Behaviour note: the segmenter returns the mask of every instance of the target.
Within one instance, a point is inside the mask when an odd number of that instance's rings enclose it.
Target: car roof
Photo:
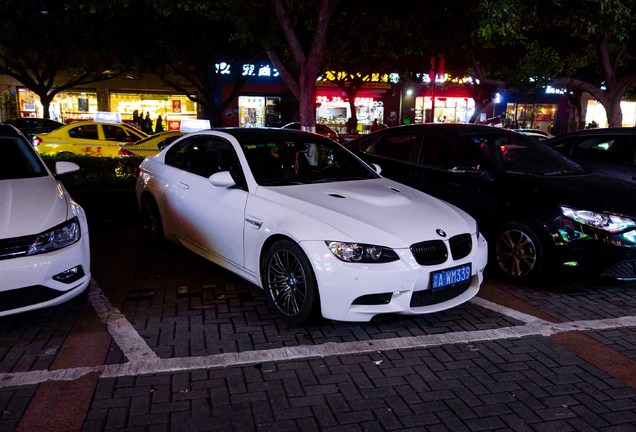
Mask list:
[[[376,136],[382,134],[387,134],[397,130],[405,131],[406,129],[416,131],[443,131],[448,133],[452,133],[460,135],[474,133],[495,133],[518,134],[516,133],[504,128],[490,126],[488,125],[457,123],[425,123],[423,124],[401,125],[376,131],[369,135]]]
[[[228,128],[221,128],[211,129],[211,131],[219,132],[223,132],[231,135],[240,141],[251,141],[261,139],[279,139],[284,138],[288,139],[301,138],[305,138],[309,137],[318,139],[319,138],[324,138],[320,135],[298,130],[277,128],[253,128],[232,127]]]
[[[550,141],[556,141],[570,137],[575,136],[583,136],[606,135],[629,135],[636,134],[636,127],[619,127],[617,128],[596,128],[579,130],[555,137]]]
[[[0,124],[0,135],[5,136],[23,136],[23,135],[19,130],[19,129],[14,126],[10,124],[9,124],[4,123]]]

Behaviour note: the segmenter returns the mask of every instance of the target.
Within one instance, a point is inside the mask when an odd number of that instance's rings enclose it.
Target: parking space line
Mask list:
[[[100,318],[106,325],[108,331],[126,357],[130,361],[134,361],[146,359],[159,359],[156,354],[134,328],[121,311],[112,305],[94,279],[92,279],[90,287],[90,291],[88,296],[89,302],[95,310]]]
[[[217,354],[206,356],[161,359],[155,355],[139,356],[127,363],[46,371],[47,370],[0,374],[0,388],[36,384],[53,380],[74,380],[92,372],[98,372],[101,378],[110,378],[176,372],[195,369],[205,369],[247,365],[269,362],[299,360],[315,357],[323,357],[347,355],[402,349],[418,349],[450,344],[485,342],[504,339],[537,336],[547,337],[560,333],[574,331],[601,330],[626,327],[636,327],[636,316],[627,316],[619,318],[566,322],[560,323],[536,322],[525,325],[485,330],[456,332],[441,334],[339,343],[331,342],[319,345],[305,345],[264,350]],[[129,336],[130,330],[119,334]],[[126,341],[127,346],[132,342]]]
[[[535,323],[548,323],[548,321],[537,317],[493,302],[480,297],[474,297],[470,302],[498,313],[503,315],[517,320],[528,324]]]

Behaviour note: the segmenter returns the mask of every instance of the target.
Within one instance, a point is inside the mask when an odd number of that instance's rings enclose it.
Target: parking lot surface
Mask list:
[[[479,431],[483,430],[546,431],[636,431],[636,282],[580,280],[533,287],[513,287],[488,275],[477,299],[451,310],[426,316],[381,316],[368,323],[346,323],[323,320],[307,326],[290,327],[269,310],[258,288],[174,244],[153,246],[143,241],[132,191],[70,191],[87,210],[90,222],[93,280],[88,295],[61,306],[0,319],[0,431],[110,431],[114,430],[171,431],[357,431]]]

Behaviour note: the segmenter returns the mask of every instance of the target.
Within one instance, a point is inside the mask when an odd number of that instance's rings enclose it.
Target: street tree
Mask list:
[[[108,35],[96,29],[106,28],[108,20],[115,17],[96,16],[84,8],[81,1],[51,1],[44,0],[36,2],[17,0],[4,0],[0,5],[0,16],[3,16],[3,28],[0,32],[0,73],[10,76],[39,96],[43,109],[43,117],[50,118],[50,104],[54,97],[61,92],[118,76],[125,69],[115,55],[115,51],[108,41]]]
[[[529,74],[553,85],[588,93],[601,103],[606,110],[608,127],[622,127],[622,113],[620,103],[627,94],[636,87],[636,53],[634,49],[636,42],[636,1],[632,0],[567,0],[561,1],[545,2],[541,11],[542,21],[538,21],[536,30],[532,34],[532,38],[540,43],[535,44],[528,52],[523,64],[528,69],[533,69]],[[547,57],[552,64],[558,65],[557,71],[550,76],[541,70],[540,66],[545,63]]]
[[[320,74],[333,16],[341,0],[310,0],[299,2],[280,0],[225,0],[229,10],[234,11],[233,19],[237,27],[237,35],[251,38],[259,42],[283,81],[299,104],[299,118],[302,130],[315,131],[315,106],[316,82]],[[245,11],[245,13],[235,13],[238,11]]]

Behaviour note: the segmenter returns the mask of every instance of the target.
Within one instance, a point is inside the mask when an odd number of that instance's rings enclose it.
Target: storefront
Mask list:
[[[191,101],[188,97],[183,95],[121,92],[111,92],[109,98],[110,111],[120,113],[123,121],[131,124],[133,120],[133,113],[136,111],[145,118],[147,113],[152,120],[154,127],[158,115],[162,117],[164,129],[174,130],[178,130],[182,119],[197,119],[197,104]]]
[[[420,96],[415,98],[415,123],[446,122],[453,122],[468,123],[475,108],[474,99],[466,97],[455,97],[451,96],[445,97]]]
[[[341,133],[347,133],[346,121],[352,116],[350,104],[348,100],[340,96],[328,96],[329,92],[319,89],[316,101],[316,122],[324,124]],[[377,119],[379,123],[383,123],[384,115],[384,108],[383,103],[379,98],[371,97],[357,97],[354,101],[354,105],[356,112],[356,117],[358,122],[357,129],[357,133],[362,133],[369,132],[374,119]]]
[[[75,121],[93,120],[96,112],[104,110],[120,114],[122,121],[127,122],[132,122],[134,110],[145,117],[147,112],[154,123],[159,115],[163,120],[165,129],[169,129],[171,123],[178,123],[184,119],[197,119],[197,105],[184,95],[143,93],[137,92],[110,92],[107,107],[98,108],[98,96],[96,92],[86,91],[70,91],[57,94],[50,105],[50,118],[56,120],[67,123]],[[18,95],[18,102],[21,117],[43,117],[43,109],[40,99],[36,94],[26,88],[19,88]]]
[[[281,112],[280,108],[281,102],[281,97],[275,96],[239,96],[238,100],[239,122],[239,127],[281,127]]]
[[[585,116],[585,125],[595,124],[599,127],[607,127],[608,123],[605,109],[601,103],[593,99],[587,101]],[[636,102],[630,101],[622,101],[620,105],[622,113],[622,127],[631,127],[636,126]]]
[[[98,111],[97,92],[85,91],[70,91],[57,94],[50,105],[50,118],[58,121],[65,122],[81,120],[92,120],[94,113]],[[43,117],[43,107],[38,96],[31,91],[25,88],[18,88],[18,99],[19,113],[21,117]]]

